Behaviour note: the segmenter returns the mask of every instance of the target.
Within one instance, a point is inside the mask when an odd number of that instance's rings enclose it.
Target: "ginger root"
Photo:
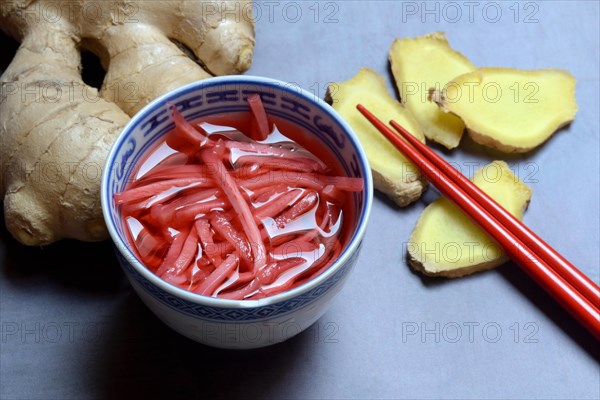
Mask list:
[[[577,111],[577,104],[575,98],[575,78],[567,71],[556,69],[547,69],[527,71],[508,68],[483,68],[456,77],[441,91],[432,92],[432,97],[442,110],[459,116],[464,122],[471,137],[480,144],[506,152],[520,153],[529,151],[546,141],[553,133],[573,120]]]
[[[45,245],[66,237],[93,242],[108,238],[100,207],[100,186],[101,174],[108,151],[115,137],[133,114],[156,97],[181,85],[217,74],[238,74],[248,69],[252,59],[254,43],[254,23],[251,16],[251,0],[227,1],[141,1],[122,2],[94,1],[16,0],[0,2],[0,27],[22,43],[14,59],[0,79],[0,193],[4,198],[5,221],[8,229],[18,241],[28,245]],[[99,56],[107,73],[100,92],[84,83],[81,77],[80,48],[88,49]],[[200,61],[194,62],[176,43],[186,46]]]
[[[418,123],[409,112],[397,101],[390,96],[386,87],[384,78],[371,69],[362,68],[353,78],[345,82],[333,83],[328,87],[328,95],[332,102],[333,108],[341,114],[351,126],[358,136],[370,162],[375,188],[384,193],[400,206],[405,206],[419,198],[426,186],[424,179],[414,165],[410,162],[370,124],[356,108],[357,103],[362,104],[376,115],[383,121],[388,122],[393,119],[423,141],[424,136]]]
[[[407,244],[408,262],[414,269],[431,276],[458,277],[493,268],[505,262],[507,258],[496,243],[491,239],[454,204],[445,197],[441,197],[425,208],[418,220]],[[513,215],[521,220],[524,211],[527,207],[532,193],[531,189],[517,178],[503,161],[495,161],[475,171],[472,181]]]
[[[441,89],[456,76],[473,71],[477,68],[463,55],[451,48],[444,33],[437,32],[416,38],[397,39],[393,42],[389,54],[391,69],[402,101],[411,112],[419,123],[427,139],[437,142],[449,149],[457,147],[464,131],[465,126],[461,119],[451,114],[444,113],[434,104],[427,100],[430,88]]]

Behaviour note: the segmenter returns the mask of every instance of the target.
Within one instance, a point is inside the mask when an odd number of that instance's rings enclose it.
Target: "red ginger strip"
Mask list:
[[[240,186],[250,190],[261,188],[272,185],[283,184],[293,187],[303,187],[315,190],[320,191],[327,185],[333,185],[338,189],[345,191],[355,192],[362,191],[364,187],[364,181],[360,178],[356,178],[340,176],[329,176],[320,174],[296,172],[297,171],[272,171],[272,172],[262,175],[254,179],[247,179],[239,181]]]
[[[175,128],[166,135],[166,143],[172,148],[188,155],[193,155],[201,148],[208,143],[207,133],[198,126],[192,124],[181,115],[175,106],[173,106],[171,116],[175,124]]]
[[[207,296],[211,296],[218,287],[227,277],[238,265],[239,260],[238,256],[232,253],[202,282],[194,292]]]
[[[197,188],[191,187],[184,187],[179,190],[171,190],[171,193],[160,193],[143,200],[126,204],[123,205],[123,213],[134,214],[144,211],[146,209],[167,203],[163,211],[172,215],[176,209],[180,207],[197,203],[210,197],[215,196],[220,192],[215,188],[197,191]]]
[[[136,180],[132,187],[140,187],[150,182],[147,181],[156,180],[165,180],[183,178],[200,178],[206,175],[206,169],[201,165],[191,164],[189,165],[178,165],[159,167],[161,168],[155,168],[147,173],[140,179]]]
[[[246,165],[233,169],[231,172],[232,177],[237,180],[252,179],[256,179],[260,176],[266,174],[271,170],[268,168],[263,168],[257,165]]]
[[[183,194],[181,194],[176,198],[169,202],[165,207],[165,212],[173,212],[180,208],[188,206],[205,201],[210,198],[218,196],[219,192],[218,188],[211,188],[209,189],[205,189],[195,192]]]
[[[289,191],[280,195],[267,203],[262,205],[255,209],[254,216],[260,220],[264,218],[269,217],[273,218],[279,214],[283,211],[289,206],[302,194],[302,190],[297,189],[293,189]]]
[[[206,214],[218,208],[225,209],[228,207],[228,203],[226,201],[219,199],[214,199],[216,200],[211,200],[179,208],[174,214],[174,219],[182,221],[192,221],[196,219],[198,215]]]
[[[155,173],[164,168],[171,166],[182,166],[187,164],[190,158],[184,153],[177,152],[172,154],[171,154],[159,162],[149,170],[143,175],[135,179],[136,182],[143,180],[148,176]]]
[[[310,230],[302,235],[298,240],[303,241],[310,241],[316,238],[321,235],[321,232],[327,232],[326,228],[331,228],[331,226],[336,223],[331,221],[335,218],[336,222],[339,217],[339,211],[337,215],[338,216],[334,216],[329,204],[325,204],[326,210],[324,214],[320,224],[318,225],[318,229],[316,228]],[[336,238],[339,233],[335,233]]]
[[[211,262],[204,254],[203,256],[199,258],[196,262],[196,264],[199,269],[210,271],[212,272],[214,269],[214,264],[213,266]]]
[[[156,275],[160,277],[172,267],[179,256],[183,247],[185,240],[187,237],[187,233],[181,232],[175,236],[173,241],[161,265],[155,273]]]
[[[177,275],[172,272],[169,271],[164,274],[161,277],[163,280],[176,286],[180,286],[184,284],[187,280],[186,276],[183,274]]]
[[[182,190],[194,187],[205,187],[215,184],[210,179],[203,177],[190,177],[186,178],[182,178],[166,180],[157,182],[127,190],[123,192],[114,195],[114,200],[117,205],[125,204],[145,199],[160,194],[170,189],[179,188]]]
[[[189,267],[197,253],[198,249],[198,236],[194,227],[193,226],[181,247],[181,251],[175,260],[171,263],[163,265],[156,274],[162,277],[169,277],[170,281],[182,283],[186,281],[185,276],[183,276],[183,280],[174,277],[181,275]],[[171,247],[178,246],[174,248],[176,249],[180,248],[179,244],[174,241]],[[161,274],[158,273],[165,269],[167,269]]]
[[[151,270],[158,268],[161,264],[164,256],[168,249],[167,250],[168,243],[160,239],[148,231],[148,230],[145,226],[139,233],[134,243],[136,247],[137,251],[145,265]]]
[[[196,261],[197,268],[188,268],[187,272],[189,284],[187,290],[192,292],[192,287],[196,286],[204,281],[215,269],[211,262],[204,255]]]
[[[283,229],[285,225],[307,212],[311,209],[317,204],[318,200],[318,194],[315,192],[309,192],[298,201],[291,207],[283,212],[275,218],[275,223],[279,229]]]
[[[214,265],[219,265],[222,261],[222,259],[214,244],[213,238],[210,225],[208,221],[204,219],[198,219],[195,223],[196,229],[198,232],[204,251],[210,260]]]
[[[266,187],[252,191],[251,200],[254,203],[265,203],[270,200],[272,196],[288,191],[289,189],[287,185],[276,185],[272,186]]]
[[[235,290],[240,287],[245,285],[256,277],[254,275],[252,272],[246,272],[240,273],[238,267],[238,270],[234,270],[225,282],[220,286],[217,289],[213,295],[216,297],[221,297],[221,294],[224,292]]]
[[[181,274],[190,264],[193,260],[198,250],[198,236],[196,230],[193,225],[184,243],[182,250],[180,254],[174,263],[173,268],[173,273],[177,275]]]
[[[260,289],[261,286],[271,284],[280,275],[287,270],[306,262],[306,260],[302,258],[292,258],[281,261],[271,263],[264,267],[248,285],[234,291],[226,293],[222,293],[218,296],[225,299],[241,300]]]
[[[361,192],[364,188],[364,181],[362,178],[358,178],[342,176],[335,176],[317,175],[318,179],[322,181],[324,185],[334,185],[338,189],[345,191],[352,192]]]
[[[234,251],[235,249],[234,245],[226,241],[221,241],[211,244],[207,245],[207,248],[212,249],[215,255],[216,254],[220,255],[222,257],[226,256],[230,253]]]
[[[295,278],[295,283],[292,287],[297,287],[307,282],[312,280],[318,276],[326,270],[332,265],[331,261],[337,258],[341,254],[342,247],[339,241],[340,240],[336,240],[330,250],[326,252],[323,257],[328,256],[324,260],[317,265],[310,266],[312,267],[304,272],[299,276]]]
[[[168,240],[172,242],[172,237],[170,240],[171,235],[169,231],[169,226],[170,222],[168,215],[162,211],[165,206],[161,204],[157,204],[150,208],[150,212],[145,215],[146,220],[156,228],[160,230],[164,237]]]
[[[294,159],[289,159],[278,157],[256,155],[244,155],[235,160],[235,165],[250,165],[255,164],[264,168],[279,169],[304,172],[322,171],[319,163],[311,159],[302,157],[297,157]]]
[[[292,187],[298,187],[309,188],[315,190],[321,190],[324,185],[314,174],[285,171],[271,171],[271,172],[260,176],[255,179],[247,179],[238,181],[239,185],[246,189],[252,190],[275,185],[286,185]]]
[[[253,271],[256,272],[266,263],[266,249],[259,230],[249,207],[240,191],[236,181],[232,178],[222,162],[219,159],[214,151],[208,150],[204,150],[199,153],[201,158],[205,164],[213,166],[217,168],[208,168],[214,174],[214,178],[225,194],[235,211],[239,216],[241,224],[247,237],[251,244],[254,261]]]
[[[247,263],[248,266],[252,266],[253,262],[252,251],[250,244],[245,236],[235,228],[222,212],[212,212],[210,219],[211,225],[216,232],[228,242],[238,249],[239,254],[243,261]]]
[[[275,144],[268,144],[247,142],[227,141],[223,144],[226,148],[239,150],[248,153],[254,153],[278,157],[288,160],[302,159],[311,160],[319,164],[319,169],[325,171],[327,168],[326,164],[316,157],[311,153],[298,151],[298,148],[288,148]]]
[[[326,252],[320,259],[321,261],[317,260],[309,269],[295,276],[291,277],[284,282],[276,286],[265,289],[260,289],[259,292],[247,298],[250,299],[257,299],[272,296],[286,291],[299,286],[313,279],[327,269],[330,265],[331,260],[339,255],[340,249],[339,242],[336,242],[333,251],[333,255],[329,256],[330,252]]]
[[[319,249],[319,245],[311,241],[306,241],[301,237],[281,244],[276,247],[272,250],[272,254],[278,258],[288,259],[304,256],[305,253],[314,253]],[[289,256],[294,255],[294,257]]]
[[[338,188],[334,185],[330,184],[325,186],[321,193],[321,195],[324,199],[325,200],[329,201],[336,202],[339,204],[343,204],[344,200],[344,195],[343,191]]]
[[[247,101],[249,105],[252,112],[253,119],[252,130],[252,139],[259,141],[265,140],[268,136],[270,132],[268,118],[259,94],[252,94],[248,96]]]

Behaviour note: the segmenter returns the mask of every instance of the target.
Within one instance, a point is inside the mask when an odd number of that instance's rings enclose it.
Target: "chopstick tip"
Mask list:
[[[360,103],[359,102],[356,106],[356,107],[360,113],[364,115],[363,116],[373,123],[375,123],[376,118],[374,114],[371,112],[364,106]]]

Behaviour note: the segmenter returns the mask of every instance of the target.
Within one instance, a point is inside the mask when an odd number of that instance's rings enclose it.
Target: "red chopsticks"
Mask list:
[[[431,183],[443,194],[455,203],[499,244],[507,255],[514,261],[552,296],[561,305],[600,341],[600,289],[597,285],[529,229],[449,164],[394,121],[389,122],[404,137],[405,141],[360,104],[356,107],[378,130],[418,167]]]

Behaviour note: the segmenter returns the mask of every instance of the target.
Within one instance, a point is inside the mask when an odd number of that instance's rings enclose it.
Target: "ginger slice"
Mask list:
[[[444,33],[438,32],[415,38],[397,39],[393,42],[389,54],[391,69],[399,92],[403,102],[412,113],[421,126],[426,137],[450,149],[457,147],[464,131],[465,126],[461,119],[451,114],[444,113],[434,104],[428,101],[428,95],[431,88],[441,89],[456,76],[475,70],[476,68],[465,56],[451,48]]]
[[[575,98],[575,88],[576,80],[568,71],[557,69],[544,69],[527,71],[508,68],[483,68],[456,77],[441,91],[432,92],[431,98],[444,110],[460,117],[464,122],[471,137],[480,144],[506,152],[517,153],[526,152],[545,142],[553,133],[573,120],[577,111],[577,104]]]
[[[507,258],[496,243],[491,239],[455,205],[448,198],[442,197],[425,208],[418,220],[407,245],[408,259],[409,263],[414,269],[431,276],[458,277],[493,268],[505,262]],[[521,220],[524,211],[528,206],[532,190],[515,176],[504,161],[495,161],[475,171],[472,181],[513,215]]]
[[[414,165],[410,162],[375,128],[368,121],[356,108],[356,104],[362,104],[383,121],[388,122],[392,119],[399,123],[421,140],[425,139],[417,121],[413,117],[400,103],[391,97],[386,87],[384,78],[369,68],[363,68],[349,81],[329,84],[328,95],[332,101],[333,108],[341,114],[351,126],[356,133],[367,154],[372,170],[375,188],[384,193],[400,206],[405,206],[419,198],[426,186],[424,179]]]

